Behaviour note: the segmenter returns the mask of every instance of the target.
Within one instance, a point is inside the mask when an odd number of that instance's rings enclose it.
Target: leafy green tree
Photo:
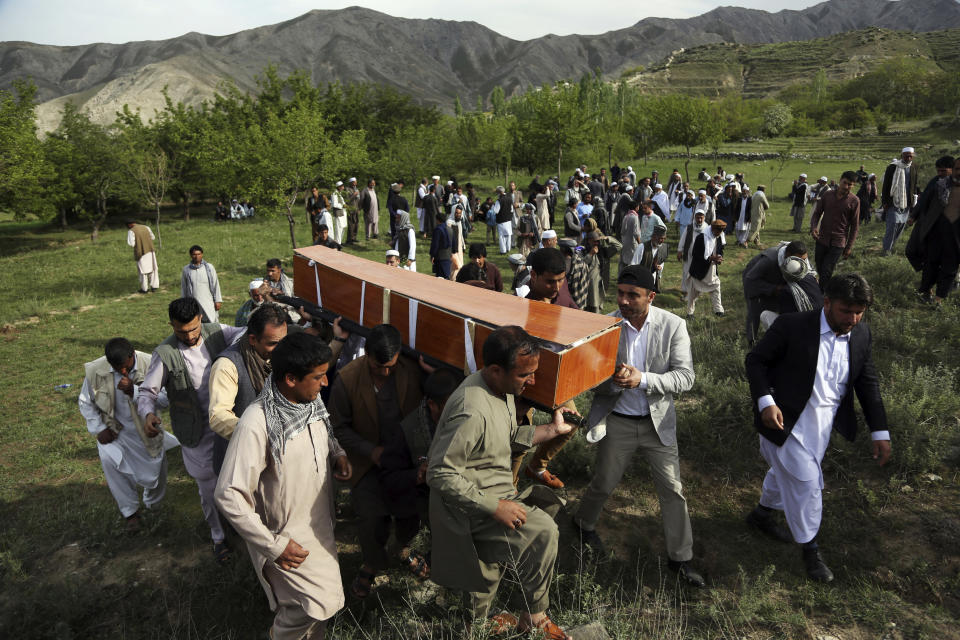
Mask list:
[[[125,170],[137,186],[144,202],[154,208],[158,243],[162,248],[162,237],[160,231],[160,208],[171,180],[170,165],[167,154],[159,140],[161,131],[159,127],[144,126],[138,110],[136,113],[131,112],[128,106],[124,105],[123,110],[118,116],[119,140],[123,145],[127,160],[124,165]]]
[[[104,127],[92,122],[87,114],[69,102],[64,106],[61,122],[55,133],[64,143],[62,149],[66,155],[57,165],[58,175],[57,181],[72,180],[74,187],[71,191],[78,200],[72,208],[92,223],[91,240],[97,241],[100,229],[108,217],[110,202],[129,203],[136,200],[135,188],[125,168],[129,158],[124,152],[123,146],[117,139],[115,127]]]
[[[42,218],[48,218],[54,210],[49,200],[45,196],[43,185],[51,181],[52,171],[36,133],[34,98],[37,88],[31,83],[19,80],[14,82],[12,90],[0,90],[0,209],[9,209],[18,220],[30,213]]]
[[[763,114],[763,130],[769,135],[775,137],[782,134],[793,118],[792,110],[789,106],[779,102],[777,102],[766,109]]]
[[[655,109],[664,139],[669,143],[681,146],[685,149],[685,174],[689,180],[689,166],[692,156],[692,148],[703,145],[717,145],[725,138],[722,123],[716,115],[709,101],[704,98],[690,98],[678,95],[667,95],[659,98]]]

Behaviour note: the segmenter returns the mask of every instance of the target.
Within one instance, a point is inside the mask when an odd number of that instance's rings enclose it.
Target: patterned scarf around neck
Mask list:
[[[909,205],[906,181],[906,171],[912,164],[906,164],[900,159],[895,159],[892,164],[895,166],[891,181],[890,195],[894,206],[898,209],[902,210],[907,209]]]
[[[319,421],[324,422],[329,437],[334,438],[329,415],[319,395],[312,403],[292,403],[279,392],[275,383],[271,377],[258,398],[261,402],[265,414],[268,439],[272,455],[278,469],[285,450],[286,442],[300,433],[310,424]]]
[[[250,343],[246,333],[241,339],[241,343],[239,349],[245,367],[255,392],[259,394],[265,385],[265,383],[271,372],[271,366],[269,360],[263,359]]]

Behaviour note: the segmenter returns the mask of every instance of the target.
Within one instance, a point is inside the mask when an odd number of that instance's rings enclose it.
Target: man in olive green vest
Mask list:
[[[335,437],[347,453],[353,469],[351,495],[354,508],[359,520],[359,539],[363,563],[351,588],[353,595],[362,599],[370,594],[375,575],[388,567],[386,544],[389,539],[391,516],[382,494],[378,476],[384,446],[403,418],[418,406],[422,398],[420,369],[413,360],[401,356],[402,336],[392,325],[382,324],[373,328],[365,343],[366,354],[354,360],[339,370],[331,392],[329,406]],[[398,521],[397,528],[403,530],[406,526]]]
[[[196,298],[180,298],[170,302],[168,314],[173,333],[154,350],[137,401],[137,410],[148,436],[160,431],[160,420],[156,413],[156,402],[161,390],[166,389],[170,405],[170,417],[173,431],[179,440],[186,470],[197,482],[204,516],[211,530],[215,557],[222,562],[230,555],[224,541],[224,533],[214,500],[217,476],[212,465],[218,438],[224,447],[226,442],[210,429],[208,418],[209,393],[208,382],[212,363],[219,353],[236,340],[246,329],[227,325],[201,322],[202,311]]]
[[[518,426],[514,397],[535,381],[534,375],[539,363],[539,344],[520,327],[508,326],[496,330],[483,342],[483,369],[467,377],[446,403],[428,455],[427,482],[430,488],[430,519],[432,534],[432,579],[440,585],[465,592],[465,602],[475,618],[486,617],[496,593],[505,563],[514,565],[524,598],[520,619],[504,613],[494,617],[491,627],[498,631],[512,625],[522,632],[540,628],[548,638],[570,639],[546,614],[557,549],[558,529],[553,519],[540,508],[522,504],[526,494],[518,495],[512,479],[511,451],[528,449],[572,430],[558,410],[550,424]],[[539,484],[531,489],[544,490]]]

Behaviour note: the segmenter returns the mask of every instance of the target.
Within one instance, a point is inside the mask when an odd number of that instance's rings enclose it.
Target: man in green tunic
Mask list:
[[[552,640],[569,640],[569,636],[547,617],[548,593],[557,552],[558,530],[552,518],[539,508],[522,505],[514,485],[511,464],[512,450],[525,450],[571,430],[559,410],[551,423],[538,426],[519,426],[513,398],[533,383],[539,360],[539,344],[519,326],[497,328],[483,344],[484,368],[468,377],[446,402],[428,455],[427,481],[430,488],[430,521],[433,534],[432,579],[439,584],[465,592],[465,602],[475,618],[487,616],[501,578],[500,562],[514,565],[524,597],[524,610],[518,619],[508,615],[495,616],[493,627],[515,625],[521,632],[539,628]]]

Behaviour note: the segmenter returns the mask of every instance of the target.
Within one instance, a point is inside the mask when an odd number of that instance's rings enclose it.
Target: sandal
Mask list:
[[[488,628],[491,635],[502,635],[518,631],[519,621],[517,617],[505,611],[488,618],[487,623]]]
[[[224,541],[218,543],[214,543],[213,548],[213,553],[215,560],[218,564],[223,564],[229,560],[231,556],[231,551]]]
[[[562,629],[547,616],[545,615],[539,623],[535,623],[531,628],[524,629],[522,625],[516,626],[520,631],[526,633],[534,629],[538,629],[542,631],[544,640],[568,640],[571,638]]]
[[[421,580],[428,578],[430,574],[430,567],[425,557],[421,554],[415,551],[409,553],[401,557],[401,563],[404,564],[413,576]]]
[[[376,576],[374,572],[361,568],[351,584],[351,594],[358,599],[362,600],[368,597],[371,593],[373,589],[373,582]]]

